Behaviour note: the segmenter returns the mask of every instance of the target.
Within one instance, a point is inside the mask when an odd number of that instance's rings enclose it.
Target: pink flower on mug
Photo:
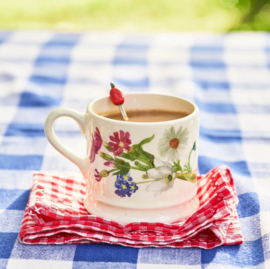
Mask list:
[[[114,156],[120,156],[124,151],[124,149],[128,150],[129,152],[130,148],[131,141],[130,138],[130,134],[129,132],[125,132],[121,130],[120,129],[119,133],[114,131],[113,136],[110,136],[111,142],[108,143],[110,147],[110,151],[113,152]]]
[[[113,161],[108,161],[103,164],[106,166],[111,167],[115,167],[115,165]]]
[[[91,142],[90,159],[90,163],[93,163],[95,159],[95,155],[99,153],[98,152],[100,149],[102,145],[102,140],[99,129],[96,127],[94,134],[91,134]]]

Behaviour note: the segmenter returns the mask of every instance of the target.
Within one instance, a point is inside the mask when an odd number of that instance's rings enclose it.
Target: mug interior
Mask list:
[[[124,106],[125,104],[126,111],[133,110],[147,110],[151,109],[156,110],[176,111],[185,113],[189,115],[193,113],[196,109],[195,105],[191,102],[185,99],[178,97],[166,95],[159,94],[145,93],[129,93],[125,95],[125,101]],[[102,116],[103,115],[117,113],[119,110],[119,108],[113,104],[108,95],[107,97],[102,98],[97,100],[93,102],[88,106],[88,110],[93,110],[91,111],[95,113]]]

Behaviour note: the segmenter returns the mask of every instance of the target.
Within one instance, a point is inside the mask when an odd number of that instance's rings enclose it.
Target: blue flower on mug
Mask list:
[[[138,187],[136,183],[134,182],[132,182],[132,176],[131,178],[129,173],[125,175],[117,175],[117,177],[115,183],[115,187],[118,189],[114,191],[118,196],[123,197],[129,197],[138,190]]]
[[[125,175],[117,175],[117,179],[122,180],[132,181],[133,180],[131,176],[130,177],[130,173],[129,173]]]
[[[184,150],[186,145],[187,145],[189,131],[186,127],[184,130],[182,126],[179,127],[177,131],[176,132],[174,126],[173,126],[169,129],[165,130],[163,136],[158,143],[158,149],[161,157],[167,158],[167,160],[173,161],[173,162],[178,159],[179,159],[179,154],[180,150]]]
[[[138,187],[136,183],[134,182],[133,181],[130,185],[131,192],[134,193],[138,190]]]
[[[126,197],[126,196],[130,197],[131,196],[130,185],[127,181],[121,180],[117,180],[115,183],[115,187],[118,189],[114,192],[119,196],[122,197]]]

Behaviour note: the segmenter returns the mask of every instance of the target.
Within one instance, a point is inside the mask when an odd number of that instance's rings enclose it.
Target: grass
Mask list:
[[[254,30],[270,30],[270,24],[269,7],[266,0],[256,0],[263,5],[256,11],[246,22],[242,23],[245,17],[252,12],[255,0],[159,0],[60,0],[0,0],[0,29],[55,29],[72,31],[97,30],[112,30],[128,32],[182,31],[199,31],[224,32],[231,29]]]

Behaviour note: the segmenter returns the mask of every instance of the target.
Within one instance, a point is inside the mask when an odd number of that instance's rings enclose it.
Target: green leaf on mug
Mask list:
[[[150,166],[155,167],[154,164],[154,155],[151,154],[143,150],[142,146],[146,144],[151,142],[153,139],[155,135],[152,136],[143,140],[138,144],[133,145],[130,150],[130,152],[133,152],[139,154],[137,158],[137,160],[138,160]]]
[[[174,160],[174,163],[172,167],[174,172],[180,171],[183,172],[183,170],[180,164],[180,160],[176,160],[175,162]]]
[[[119,157],[120,157],[133,161],[138,160],[146,164],[150,167],[148,169],[155,167],[153,162],[154,160],[154,155],[151,154],[143,150],[142,146],[147,143],[149,143],[153,140],[154,136],[154,135],[150,137],[143,140],[138,144],[133,145],[129,151],[127,152],[122,153]],[[144,171],[146,171],[145,169],[144,167]]]
[[[142,171],[146,171],[152,168],[154,168],[154,166],[145,165],[139,162],[140,161],[135,161],[134,164]]]
[[[197,177],[195,173],[177,173],[177,178],[188,181],[193,183],[197,181],[196,180]]]
[[[145,144],[149,143],[153,140],[155,135],[153,134],[152,136],[141,141],[138,145],[143,146]]]
[[[120,155],[120,157],[133,161],[134,161],[138,158],[140,154],[135,152],[127,151],[129,152],[126,152]]]
[[[192,169],[189,163],[186,163],[184,166],[184,171],[188,173],[192,173]]]
[[[125,175],[129,173],[130,169],[130,164],[127,162],[123,162],[125,163],[121,164],[121,166],[120,170],[115,172],[115,173],[112,174],[114,175],[119,175],[117,174],[124,175]]]

